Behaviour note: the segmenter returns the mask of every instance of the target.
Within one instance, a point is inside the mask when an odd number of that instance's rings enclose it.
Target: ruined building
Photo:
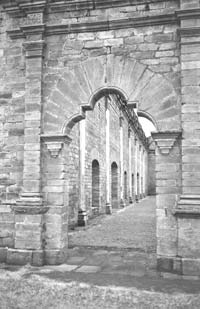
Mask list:
[[[200,112],[199,104],[200,48],[200,0],[109,0],[25,0],[2,0],[0,4],[0,191],[0,260],[9,263],[56,264],[64,262],[68,247],[67,238],[68,225],[87,220],[87,215],[92,216],[102,212],[107,212],[147,193],[147,188],[154,171],[150,167],[148,174],[146,162],[154,162],[153,151],[147,144],[135,112],[153,121],[157,131],[152,134],[156,148],[155,170],[156,174],[157,234],[157,258],[160,269],[186,275],[195,273],[200,274]]]

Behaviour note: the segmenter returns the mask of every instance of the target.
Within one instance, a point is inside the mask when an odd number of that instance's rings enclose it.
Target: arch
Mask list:
[[[97,214],[99,213],[100,201],[100,168],[99,163],[97,160],[93,160],[92,163],[92,210],[93,214]]]
[[[153,115],[151,115],[147,112],[146,111],[138,110],[137,113],[138,117],[142,117],[148,119],[155,127],[157,131],[157,124],[155,120],[152,116]]]
[[[117,87],[101,87],[103,88],[99,88],[90,96],[89,100],[88,105],[81,105],[80,108],[80,113],[78,113],[74,115],[68,120],[64,123],[62,130],[63,133],[69,134],[74,125],[78,122],[86,117],[86,112],[94,109],[95,105],[102,97],[107,96],[114,94],[119,97],[120,97],[121,101],[123,104],[127,104],[128,100],[127,96],[122,89],[121,89]]]
[[[112,207],[114,208],[118,208],[118,167],[116,162],[113,162],[111,165],[111,197]]]
[[[81,63],[79,62],[70,67],[65,67],[54,86],[46,85],[52,90],[44,104],[44,115],[43,119],[44,127],[44,133],[48,133],[52,132],[62,134],[71,130],[76,123],[85,117],[85,111],[89,110],[94,107],[95,102],[104,95],[111,92],[117,92],[124,101],[129,102],[138,101],[138,109],[153,115],[158,131],[172,130],[176,130],[180,129],[180,109],[181,103],[177,89],[172,85],[176,84],[161,74],[149,70],[147,65],[139,62],[139,61],[122,56],[116,56],[111,54],[93,58],[89,58]]]

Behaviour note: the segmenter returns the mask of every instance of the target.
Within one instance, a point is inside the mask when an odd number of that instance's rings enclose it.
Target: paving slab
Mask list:
[[[84,265],[76,269],[76,272],[91,273],[95,273],[101,270],[101,268],[97,266],[94,266]]]

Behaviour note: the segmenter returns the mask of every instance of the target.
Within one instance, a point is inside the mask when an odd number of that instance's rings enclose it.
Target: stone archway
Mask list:
[[[147,66],[137,61],[121,56],[107,55],[96,58],[93,58],[76,64],[69,68],[67,67],[62,70],[61,74],[57,74],[57,81],[53,87],[51,87],[51,91],[48,97],[48,101],[44,102],[44,112],[43,123],[45,132],[56,132],[69,133],[74,125],[79,121],[85,117],[85,111],[92,109],[99,98],[109,92],[115,89],[128,104],[132,102],[138,102],[138,109],[154,116],[158,131],[173,130],[178,130],[180,127],[180,104],[178,96],[171,82],[161,74],[150,71]],[[54,112],[52,115],[52,109]]]
[[[111,198],[112,206],[113,208],[117,208],[119,207],[119,203],[118,198],[119,200],[118,191],[118,167],[116,163],[117,162],[113,162],[111,165]]]
[[[100,201],[100,168],[99,163],[97,160],[93,160],[92,163],[92,211],[95,215],[99,213]]]

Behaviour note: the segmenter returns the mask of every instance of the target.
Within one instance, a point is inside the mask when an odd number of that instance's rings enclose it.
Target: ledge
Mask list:
[[[174,14],[169,14],[153,16],[144,16],[136,18],[132,18],[113,20],[105,20],[97,22],[79,23],[65,24],[41,25],[41,29],[39,25],[30,25],[30,32],[28,24],[25,29],[22,25],[22,27],[8,30],[7,32],[10,37],[14,39],[19,38],[24,38],[25,34],[29,32],[34,35],[34,31],[36,32],[44,30],[45,37],[46,36],[61,34],[80,33],[101,31],[116,30],[121,29],[143,27],[152,26],[177,23],[175,16],[175,12]],[[25,32],[26,28],[26,33]]]
[[[177,217],[186,218],[200,218],[200,208],[199,210],[197,209],[176,209],[173,211],[173,215]]]
[[[48,211],[49,207],[43,206],[21,206],[15,205],[17,206],[12,206],[13,211],[14,209],[15,214],[28,214],[33,215],[44,214]]]
[[[42,133],[41,138],[42,141],[51,143],[52,142],[60,142],[69,143],[73,140],[72,139],[69,135],[65,134],[43,134]]]
[[[163,0],[141,0],[139,4],[137,0],[80,0],[52,0],[46,1],[48,0],[14,0],[6,1],[8,0],[3,0],[3,5],[6,12],[14,16],[25,16],[27,13],[40,12],[47,8],[48,4],[48,10],[53,13],[62,11],[71,11],[69,12],[80,10],[89,10],[102,9],[120,7],[140,5],[145,5],[151,3],[156,3],[163,2]]]

